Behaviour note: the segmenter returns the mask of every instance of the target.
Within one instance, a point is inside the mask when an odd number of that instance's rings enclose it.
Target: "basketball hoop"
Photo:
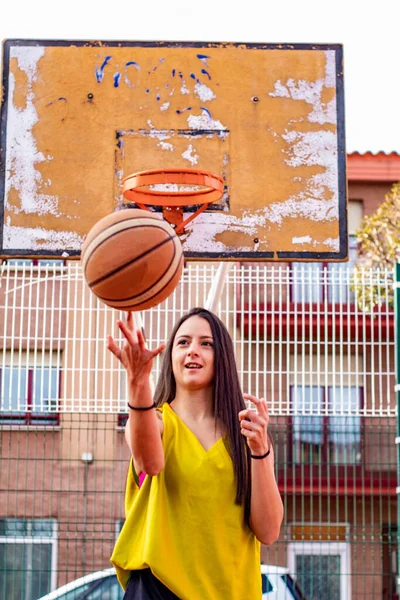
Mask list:
[[[177,234],[182,234],[188,224],[212,204],[222,197],[224,186],[224,182],[221,176],[204,170],[188,169],[164,169],[143,171],[130,175],[123,180],[123,194],[126,199],[134,203],[142,209],[149,211],[148,205],[161,206],[165,220],[173,226]],[[183,215],[183,207],[191,205],[200,205],[194,213],[184,220]]]

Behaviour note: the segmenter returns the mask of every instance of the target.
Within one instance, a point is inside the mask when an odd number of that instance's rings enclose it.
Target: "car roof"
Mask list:
[[[66,584],[54,591],[40,598],[39,600],[53,600],[57,599],[61,595],[73,590],[87,583],[105,578],[115,574],[115,568],[109,568],[103,570],[91,573],[87,575],[81,577]]]
[[[271,574],[275,574],[282,575],[290,573],[288,568],[275,565],[271,565],[261,564],[261,573],[266,575]]]
[[[55,600],[65,593],[73,590],[87,583],[111,576],[116,574],[114,568],[106,569],[88,574],[66,584],[54,591],[40,598],[39,600]],[[274,565],[261,564],[260,567],[262,574],[268,575],[275,574],[279,575],[288,574],[289,570],[287,568]]]

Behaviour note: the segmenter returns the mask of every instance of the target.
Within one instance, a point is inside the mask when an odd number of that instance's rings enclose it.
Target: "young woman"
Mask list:
[[[111,558],[127,600],[173,599],[188,600],[256,600],[261,598],[260,543],[271,544],[278,538],[283,515],[283,506],[274,475],[274,453],[268,434],[268,409],[265,401],[241,392],[234,356],[233,343],[225,326],[213,313],[197,307],[180,319],[170,337],[153,401],[150,383],[152,360],[165,349],[164,344],[153,351],[147,348],[142,333],[135,329],[132,314],[125,323],[117,322],[126,340],[121,350],[110,336],[107,346],[126,368],[129,387],[129,417],[126,427],[126,439],[132,453],[125,495],[126,520]],[[244,397],[254,403],[256,411],[246,409]]]

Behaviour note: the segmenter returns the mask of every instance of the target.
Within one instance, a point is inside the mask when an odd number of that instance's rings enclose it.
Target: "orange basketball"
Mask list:
[[[169,224],[156,214],[140,209],[126,209],[106,216],[96,223],[88,234],[82,249],[81,260],[85,278],[91,290],[102,302],[116,309],[127,311],[136,311],[148,309],[164,301],[174,290],[180,279],[183,266],[183,254],[181,244],[176,234]]]

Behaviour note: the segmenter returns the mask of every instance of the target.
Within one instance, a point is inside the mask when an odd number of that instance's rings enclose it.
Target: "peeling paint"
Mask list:
[[[216,130],[225,131],[228,136],[229,132],[225,130],[229,129],[218,120],[215,120],[209,116],[206,111],[203,111],[201,115],[194,115],[192,114],[188,117],[187,122],[190,129],[197,130]]]
[[[171,136],[170,132],[167,133],[165,130],[161,131],[156,129],[150,120],[147,121],[151,131],[142,132],[142,135],[146,135],[154,139],[158,140],[157,146],[161,147],[164,150],[173,151],[175,146],[169,142],[165,142],[165,140],[170,140]]]
[[[294,129],[287,129],[281,134],[281,138],[286,142],[286,147],[283,151],[286,156],[285,160],[286,164],[293,168],[304,167],[323,167],[325,171],[313,175],[307,179],[303,177],[304,189],[299,194],[291,196],[288,200],[282,203],[274,203],[267,210],[267,218],[272,222],[282,223],[283,218],[290,216],[299,216],[315,221],[329,221],[338,218],[338,175],[337,152],[337,137],[335,132],[325,129],[306,132],[296,130],[296,119],[292,119],[288,124]],[[311,106],[307,117],[307,121],[321,125],[336,123],[336,97],[326,104],[322,101],[324,89],[335,87],[335,51],[325,51],[325,73],[323,78],[311,81],[289,79],[283,84],[281,80],[275,81],[274,91],[268,94],[273,97],[283,97],[305,102]],[[298,181],[298,177],[294,176],[293,180]],[[272,132],[275,137],[277,132]]]
[[[322,243],[330,248],[332,251],[339,252],[340,248],[340,239],[338,238],[329,238],[325,240]]]
[[[190,223],[187,229],[187,235],[183,242],[183,250],[187,252],[202,252],[206,246],[208,252],[226,252],[230,251],[249,252],[254,251],[254,244],[253,239],[257,232],[257,224],[253,218],[244,216],[240,218],[234,216],[226,213],[202,213],[195,219],[195,229]],[[217,236],[228,230],[249,235],[249,246],[231,248],[227,246],[222,242],[215,240]],[[189,217],[191,213],[184,213],[184,218]]]
[[[216,236],[228,230],[249,236],[249,244],[235,249],[241,252],[254,252],[254,237],[261,228],[268,228],[269,224],[282,224],[284,218],[288,217],[295,218],[307,218],[315,222],[337,219],[337,205],[333,202],[314,200],[315,201],[306,200],[302,202],[289,200],[282,203],[276,203],[253,212],[245,211],[239,216],[221,212],[203,213],[196,218],[195,228],[189,225],[186,238],[183,242],[183,249],[187,252],[200,252],[206,248],[208,252],[228,252],[233,250],[222,242],[216,240]],[[310,236],[306,236],[293,239],[292,243],[298,243],[304,244],[313,242]],[[338,250],[338,240],[326,240],[322,242]],[[314,240],[313,245],[318,244],[322,241]],[[190,213],[185,213],[185,217],[189,217]]]
[[[194,88],[194,92],[197,97],[203,102],[207,102],[212,100],[216,98],[216,96],[212,90],[207,86],[203,83],[197,82]]]
[[[190,144],[187,150],[183,152],[181,156],[186,160],[187,160],[193,165],[194,165],[198,164],[199,160],[199,156],[197,155],[195,150],[191,144]]]
[[[290,94],[289,91],[286,86],[283,85],[279,79],[275,84],[274,88],[275,90],[274,92],[270,92],[269,95],[272,97],[285,97],[290,98]]]
[[[184,78],[183,77],[182,73],[179,73],[179,74],[181,81],[181,86],[180,91],[182,95],[185,95],[190,94],[190,91],[187,86]]]
[[[338,216],[338,208],[336,199],[328,201],[308,198],[303,200],[299,200],[295,197],[282,202],[273,203],[269,207],[265,207],[259,215],[261,219],[267,221],[281,225],[285,217],[308,219],[315,222],[337,220]]]
[[[162,111],[166,111],[169,107],[170,106],[170,102],[166,102],[164,103],[160,106],[160,110]]]
[[[13,102],[15,87],[15,75],[10,72],[9,83],[7,141],[6,186],[6,207],[11,212],[14,208],[8,204],[7,199],[8,194],[12,187],[19,192],[21,203],[21,210],[28,213],[34,212],[39,208],[36,203],[36,196],[37,186],[41,179],[40,172],[35,168],[36,164],[44,162],[50,158],[39,152],[32,131],[33,127],[38,121],[38,116],[33,102],[34,98],[32,86],[36,78],[37,64],[44,53],[44,48],[33,48],[19,47],[11,49],[11,58],[17,59],[19,68],[26,73],[28,91],[25,109],[18,109]],[[25,152],[19,151],[22,146]]]
[[[291,98],[295,100],[301,100],[313,106],[313,110],[308,115],[308,121],[322,124],[327,123],[336,124],[336,97],[332,99],[329,103],[322,102],[322,92],[325,87],[331,88],[335,86],[335,53],[332,51],[325,51],[326,60],[325,71],[325,77],[312,82],[301,80],[288,79],[284,85],[281,80],[275,81],[274,91],[268,94],[272,97],[282,97]]]
[[[327,218],[325,207],[331,203],[329,218],[338,218],[338,193],[337,138],[333,132],[324,130],[316,132],[303,132],[289,131],[281,137],[289,144],[285,152],[288,157],[285,162],[292,167],[309,166],[317,166],[324,167],[326,171],[314,175],[305,181],[305,189],[296,196],[292,196],[287,202],[291,203],[297,201],[310,201],[310,212],[312,220],[321,220],[316,217],[314,209],[316,205],[320,204],[324,214],[323,219]],[[330,190],[331,201],[322,201],[318,199],[326,197],[326,190]]]
[[[335,88],[336,86],[336,68],[335,55],[335,51],[331,50],[324,52],[326,58],[325,75],[325,83],[326,87]]]
[[[172,152],[174,149],[174,148],[173,144],[161,141],[160,141],[158,145],[164,150],[167,150]]]
[[[321,130],[316,132],[300,132],[292,131],[282,135],[282,137],[290,146],[286,153],[290,157],[284,161],[291,166],[296,167],[304,165],[311,166],[317,165],[329,168],[336,164],[337,152],[337,143],[335,133],[325,130]]]
[[[76,233],[72,231],[58,231],[46,229],[40,227],[30,228],[13,226],[7,223],[4,227],[4,247],[11,250],[18,250],[22,248],[29,248],[35,250],[51,250],[55,251],[63,248],[72,251],[79,251],[84,241],[84,236],[80,236]],[[26,243],[29,238],[29,244]]]
[[[49,214],[59,217],[67,218],[58,209],[59,196],[44,194],[38,191],[40,187],[48,187],[52,184],[49,179],[43,181],[41,173],[37,168],[38,164],[52,160],[51,156],[39,152],[33,132],[34,127],[38,121],[38,115],[34,105],[33,85],[37,77],[38,63],[45,53],[45,49],[41,47],[28,47],[21,46],[11,48],[10,57],[17,60],[18,68],[26,74],[27,80],[26,108],[20,109],[14,105],[13,100],[15,89],[15,76],[11,72],[9,77],[6,176],[5,204],[7,212],[16,214],[21,213],[43,215]],[[11,226],[10,216],[4,227],[4,249],[12,249],[29,248],[35,250],[39,248],[39,240],[46,239],[45,230],[38,231],[34,229]],[[76,235],[67,231],[61,232],[53,231],[52,238],[45,247],[62,247],[70,235]],[[20,206],[10,205],[8,199],[11,189],[17,190],[20,201]],[[76,249],[80,247],[78,242]]]
[[[298,237],[293,237],[292,239],[292,243],[295,244],[307,244],[311,243],[312,239],[311,236],[307,235],[308,236]]]

